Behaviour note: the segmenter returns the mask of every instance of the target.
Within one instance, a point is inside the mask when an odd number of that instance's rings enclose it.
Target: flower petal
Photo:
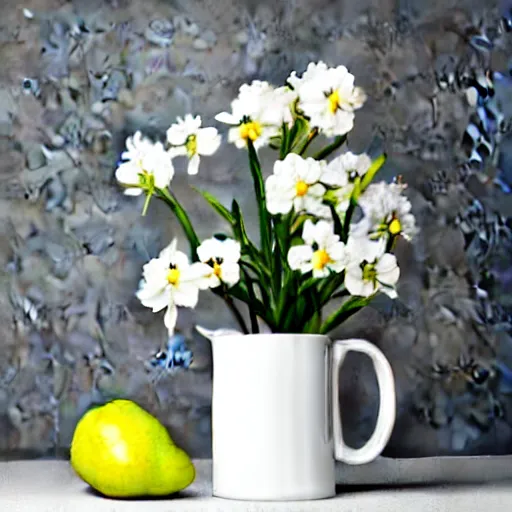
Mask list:
[[[168,330],[169,334],[173,335],[176,324],[178,311],[175,304],[171,303],[168,307],[164,316],[164,323]]]
[[[208,156],[213,154],[217,151],[220,146],[221,142],[221,138],[216,128],[212,127],[205,127],[207,128],[200,129],[197,134],[197,151],[199,154]]]
[[[130,161],[120,164],[115,173],[116,179],[120,182],[126,184],[135,184],[135,185],[139,183],[139,174],[140,170],[135,164]]]
[[[162,260],[163,264],[168,267],[171,262],[172,261],[173,261],[174,254],[176,253],[177,243],[177,238],[174,238],[159,254],[158,258]]]
[[[371,296],[376,291],[372,283],[368,281],[364,281],[362,271],[359,266],[350,265],[347,269],[344,283],[346,288],[351,295],[367,297]]]
[[[232,125],[236,125],[240,124],[240,119],[236,119],[233,115],[227,112],[221,112],[215,116],[215,120],[219,122]]]
[[[167,139],[170,144],[174,146],[180,146],[184,145],[188,136],[187,132],[182,125],[178,124],[173,124],[167,131]]]
[[[170,158],[174,158],[178,156],[183,156],[187,155],[187,150],[185,146],[184,145],[182,146],[176,146],[169,148],[167,152]]]
[[[190,158],[187,171],[189,175],[197,175],[199,170],[200,158],[199,154],[196,153]]]
[[[204,240],[199,246],[196,251],[200,261],[206,263],[217,256],[217,253],[219,249],[219,243],[220,241],[215,238],[209,238],[211,239]]]
[[[232,239],[227,239],[222,242],[222,244],[220,256],[226,261],[230,262],[235,263],[239,261],[241,257],[241,247],[240,242]]]
[[[294,189],[293,183],[289,183],[275,175],[270,175],[265,182],[266,196],[266,205],[268,212],[274,215],[281,213],[282,215],[290,212],[293,205]]]
[[[143,190],[140,188],[126,188],[124,191],[124,195],[131,196],[138,196],[142,194]]]
[[[194,282],[180,282],[178,286],[174,290],[173,295],[174,303],[178,306],[193,308],[197,305],[199,293],[199,289]]]
[[[208,278],[208,288],[215,288],[221,285],[222,283],[220,279],[218,277],[213,271],[213,268],[212,271],[209,277]]]
[[[393,286],[398,282],[400,274],[400,270],[397,263],[396,257],[390,253],[386,253],[380,258],[375,267],[377,271],[377,277],[379,281],[386,285]]]
[[[209,265],[199,262],[195,262],[186,269],[186,272],[183,273],[182,278],[183,282],[187,281],[194,284],[197,287],[202,290],[208,289],[210,285],[209,284],[210,277],[212,269]]]
[[[226,262],[221,265],[221,279],[226,285],[230,287],[235,285],[240,279],[240,266],[236,263],[230,262]]]
[[[289,265],[292,270],[300,270],[304,273],[312,269],[311,261],[313,254],[312,248],[308,245],[300,245],[291,247],[289,251],[287,256],[287,260]]]
[[[158,312],[165,308],[169,303],[170,294],[168,290],[164,289],[159,293],[154,295],[149,295],[144,287],[136,293],[137,296],[142,304],[146,307],[151,308],[153,312]]]

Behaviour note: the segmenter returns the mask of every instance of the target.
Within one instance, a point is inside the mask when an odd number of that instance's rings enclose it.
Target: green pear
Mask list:
[[[168,495],[188,487],[195,480],[195,468],[189,456],[174,443],[165,427],[152,415],[130,400],[119,399],[92,409],[85,413],[76,426],[71,446],[71,465],[78,475],[93,488],[106,496],[119,498]]]

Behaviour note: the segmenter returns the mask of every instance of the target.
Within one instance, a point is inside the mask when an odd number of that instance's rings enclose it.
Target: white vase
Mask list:
[[[333,497],[335,493],[335,460],[351,464],[365,464],[376,458],[386,446],[394,426],[396,403],[393,373],[387,360],[379,349],[365,340],[351,339],[332,342],[327,336],[303,334],[262,334],[246,335],[230,330],[210,331],[198,326],[198,331],[211,340],[213,353],[212,442],[213,476],[213,495],[217,497],[244,500],[309,500]],[[380,406],[375,430],[368,442],[359,449],[352,449],[343,443],[339,402],[339,372],[345,356],[348,351],[362,352],[370,357],[376,372],[380,395]]]

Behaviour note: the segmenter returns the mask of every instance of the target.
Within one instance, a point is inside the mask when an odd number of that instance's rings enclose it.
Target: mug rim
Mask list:
[[[306,339],[319,339],[319,338],[332,340],[327,334],[323,334],[305,333],[247,333],[249,334],[240,333],[240,335],[228,335],[224,337],[228,338],[231,337],[240,336],[246,338],[262,338],[266,337],[279,338],[300,337]]]

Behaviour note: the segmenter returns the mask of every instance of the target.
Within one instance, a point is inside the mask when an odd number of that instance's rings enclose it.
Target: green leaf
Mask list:
[[[319,133],[319,129],[317,128],[313,128],[308,134],[304,141],[298,148],[298,154],[302,156],[303,155],[304,155],[310,145],[318,135]]]
[[[298,295],[302,295],[303,294],[311,288],[316,286],[317,284],[323,280],[323,278],[319,278],[311,277],[307,279],[306,279],[300,286],[298,290]]]
[[[212,207],[218,213],[231,225],[235,224],[235,219],[229,210],[224,206],[212,195],[208,192],[200,190],[192,186],[192,188],[196,191],[202,195],[203,197]]]
[[[261,269],[256,266],[253,262],[249,261],[246,260],[248,259],[244,259],[244,254],[239,261],[240,266],[245,266],[245,267],[252,272],[257,276],[261,275]],[[270,276],[267,277],[270,278]]]
[[[244,319],[235,304],[233,300],[224,286],[219,286],[211,289],[214,294],[217,295],[223,299],[230,310],[233,314],[244,334],[249,334],[249,331],[247,327]]]
[[[307,307],[305,313],[302,318],[303,324],[302,328],[302,332],[309,333],[319,333],[320,326],[322,317],[322,305],[320,304],[318,294],[316,289],[310,288],[308,291],[306,302]]]
[[[297,117],[292,127],[289,132],[285,156],[292,151],[292,149],[298,136],[300,137],[303,132],[307,130],[308,124],[306,120],[301,117]]]
[[[346,300],[338,310],[331,314],[321,326],[320,331],[321,334],[327,334],[369,303],[370,298],[356,296],[352,296]]]
[[[199,239],[186,212],[172,193],[166,189],[157,189],[156,190],[158,198],[162,200],[169,206],[179,222],[189,242],[190,248],[190,256],[192,261],[198,261],[197,250],[200,244]]]
[[[287,153],[293,152],[298,154],[303,145],[307,141],[310,131],[309,126],[309,122],[305,118],[301,116],[297,116],[295,120],[294,124],[290,132],[289,144]]]
[[[372,164],[363,177],[361,183],[361,192],[363,192],[372,181],[376,174],[384,164],[387,160],[387,156],[384,152],[383,154],[376,158],[372,163]]]
[[[252,282],[257,285],[261,296],[262,303],[270,304],[270,299],[268,285],[266,287],[263,283],[268,283],[271,279],[270,273],[268,273],[262,266],[256,266],[253,262],[246,259],[247,255],[242,255],[242,257],[239,261],[239,265],[245,270],[244,274],[244,281]]]
[[[356,207],[357,207],[357,203],[353,196],[352,196],[349,203],[349,206],[346,211],[345,216],[342,233],[341,240],[345,243],[347,242],[349,233],[350,231],[351,219]]]
[[[278,246],[280,255],[283,263],[286,267],[287,260],[287,256],[290,244],[290,226],[292,215],[291,213],[283,216],[279,215],[272,218],[272,222],[274,230],[273,232],[276,246]]]
[[[345,276],[344,270],[343,272],[335,273],[330,274],[327,278],[324,278],[322,285],[318,291],[319,299],[320,303],[320,307],[322,307],[330,301],[333,295],[339,287],[343,285]]]
[[[232,215],[234,220],[233,227],[234,232],[236,237],[240,242],[244,246],[252,246],[252,243],[248,237],[245,227],[245,223],[243,217],[240,207],[237,201],[233,199],[232,204]]]
[[[335,205],[329,204],[329,206],[333,220],[334,228],[334,233],[341,237],[339,238],[343,241],[343,226],[341,222],[341,220],[334,206]]]
[[[276,322],[281,330],[284,332],[289,332],[295,325],[298,318],[300,318],[305,305],[302,297],[297,294],[298,282],[295,272],[290,272],[286,280],[283,292],[282,300],[280,301],[279,308],[276,312]],[[295,331],[300,333],[300,330]]]
[[[271,316],[271,312],[269,307],[256,298],[251,297],[247,288],[243,282],[239,281],[236,285],[229,289],[229,294],[241,301],[247,304],[252,312],[264,320],[273,332],[275,332],[275,324]]]
[[[277,305],[280,295],[282,287],[282,278],[283,270],[282,259],[281,244],[280,240],[276,238],[273,252],[272,271],[272,292],[274,300],[274,304]]]
[[[278,291],[276,303],[274,309],[274,314],[275,322],[281,327],[286,324],[286,320],[283,320],[288,314],[294,310],[295,302],[298,298],[297,289],[297,281],[295,273],[287,268],[284,273],[285,277],[283,282]]]
[[[263,178],[261,171],[260,163],[253,144],[249,138],[248,143],[248,149],[250,168],[253,179],[254,187],[258,208],[260,227],[260,236],[261,248],[266,261],[269,266],[271,261],[271,229],[269,213],[266,208],[265,193]]]
[[[344,288],[338,292],[334,293],[330,298],[331,300],[335,299],[349,296],[350,294],[346,288]]]
[[[255,333],[259,333],[259,327],[256,312],[254,308],[250,304],[256,304],[257,299],[254,292],[253,283],[251,279],[247,274],[246,270],[242,268],[242,272],[245,278],[247,285],[247,291],[250,302],[248,305],[249,312],[251,323],[251,332],[255,334]]]
[[[317,290],[310,288],[304,297],[305,307],[299,321],[300,332],[311,333],[318,333],[320,328],[322,313],[322,307],[318,299]]]
[[[256,272],[260,279],[268,281],[271,279],[271,273],[266,264],[260,252],[250,240],[247,234],[243,217],[240,207],[237,201],[233,199],[232,206],[232,214],[234,219],[233,232],[236,239],[240,242],[242,255],[250,258],[252,267]]]
[[[347,134],[342,136],[337,136],[334,141],[334,142],[324,148],[312,157],[317,160],[322,160],[324,159],[342,146],[345,142],[347,138]]]
[[[286,123],[283,123],[282,128],[282,139],[280,149],[280,160],[284,159],[288,151],[289,143],[290,131],[289,131]]]
[[[299,215],[294,221],[290,228],[290,237],[293,238],[298,235],[298,233],[307,219],[315,220],[315,217],[312,215],[305,214],[303,215]]]

